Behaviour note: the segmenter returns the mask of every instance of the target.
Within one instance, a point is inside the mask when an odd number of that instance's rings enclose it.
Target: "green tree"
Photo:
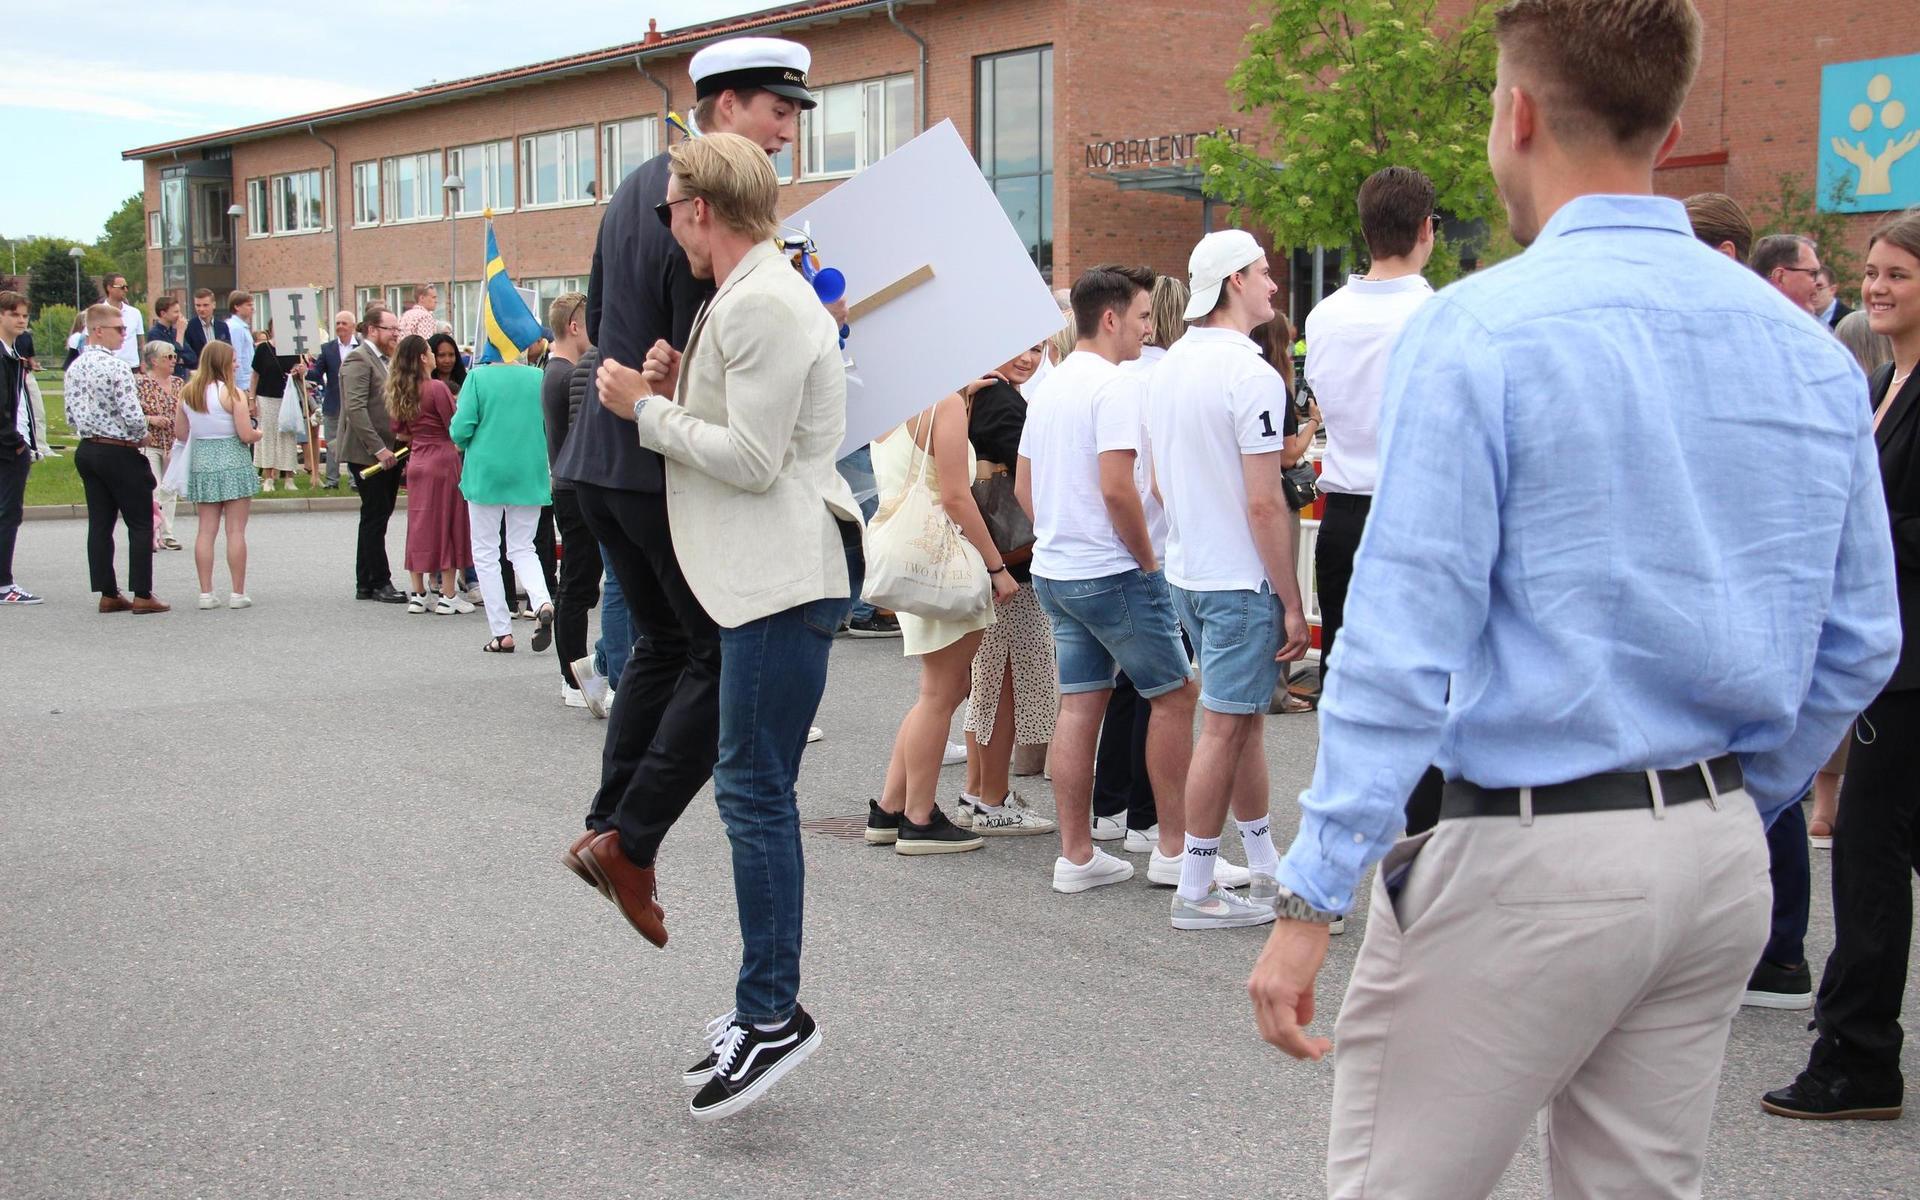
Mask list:
[[[19,239],[19,260],[29,277],[27,293],[31,312],[36,314],[48,304],[73,304],[75,299],[75,267],[69,251],[79,244],[69,239],[40,236],[27,236]],[[99,280],[102,275],[115,268],[115,264],[99,248],[81,246],[83,253],[80,263],[80,297],[82,305],[100,298]]]
[[[138,304],[146,298],[146,219],[143,194],[137,193],[128,197],[106,221],[103,233],[94,246],[111,261],[112,267],[127,276],[130,297]]]
[[[1848,246],[1848,219],[1840,212],[1820,209],[1813,185],[1797,173],[1782,173],[1776,180],[1774,194],[1759,201],[1750,216],[1755,226],[1755,240],[1775,233],[1792,233],[1810,238],[1816,243],[1821,262],[1831,270],[1839,290],[1857,305],[1862,275],[1861,262]],[[1852,197],[1848,180],[1839,177],[1829,197],[1829,210]]]
[[[1484,152],[1496,60],[1489,3],[1477,2],[1457,24],[1446,26],[1435,18],[1439,0],[1262,0],[1268,16],[1246,39],[1247,55],[1227,81],[1239,111],[1266,114],[1272,137],[1267,145],[1217,136],[1200,139],[1205,191],[1267,230],[1279,246],[1350,247],[1355,264],[1367,257],[1354,205],[1358,189],[1369,174],[1390,164],[1419,168],[1435,182],[1439,210],[1462,221],[1486,220],[1494,227],[1505,221]],[[1443,283],[1458,271],[1458,248],[1443,244],[1437,250],[1428,277]]]
[[[40,309],[32,324],[31,330],[35,345],[36,358],[42,369],[58,369],[62,364],[66,342],[71,332],[76,311],[70,303],[48,304]]]

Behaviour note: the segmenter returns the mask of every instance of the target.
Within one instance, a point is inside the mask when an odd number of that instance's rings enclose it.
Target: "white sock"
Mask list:
[[[1271,876],[1277,875],[1278,857],[1272,841],[1270,829],[1271,819],[1266,815],[1252,821],[1236,821],[1248,860],[1248,870]]]
[[[970,794],[963,791],[961,794],[962,801],[971,806],[976,807],[993,807],[997,809],[1000,806],[985,806],[982,802],[980,795]]]
[[[784,1028],[787,1023],[780,1023],[764,1024],[755,1022],[752,1026],[758,1031],[763,1032],[773,1032],[778,1030]]]
[[[1185,851],[1182,859],[1180,881],[1176,890],[1180,896],[1192,902],[1197,902],[1206,898],[1212,886],[1220,838],[1202,839],[1187,833],[1185,837]]]

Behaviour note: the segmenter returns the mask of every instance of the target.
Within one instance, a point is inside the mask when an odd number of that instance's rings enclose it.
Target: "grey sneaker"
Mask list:
[[[1249,898],[1227,890],[1215,884],[1205,899],[1198,902],[1188,901],[1176,891],[1171,902],[1171,921],[1173,929],[1194,930],[1249,927],[1270,924],[1276,919],[1272,905],[1258,903]]]
[[[1271,909],[1278,909],[1280,886],[1274,877],[1257,871],[1251,871],[1247,897],[1251,902],[1265,905]],[[1345,933],[1346,922],[1344,916],[1330,923],[1329,928],[1330,937]]]

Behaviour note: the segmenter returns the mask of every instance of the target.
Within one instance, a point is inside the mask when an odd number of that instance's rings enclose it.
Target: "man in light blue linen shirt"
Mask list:
[[[1847,723],[1889,676],[1899,641],[1890,536],[1857,367],[1831,337],[1749,272],[1695,241],[1680,204],[1651,195],[1653,166],[1680,140],[1679,110],[1699,60],[1700,20],[1689,0],[1512,0],[1495,17],[1500,53],[1488,158],[1524,255],[1445,290],[1413,317],[1394,352],[1386,387],[1382,472],[1322,707],[1322,741],[1298,836],[1280,865],[1281,916],[1249,984],[1263,1037],[1297,1057],[1321,1058],[1329,1041],[1305,1036],[1329,921],[1348,908],[1362,871],[1381,860],[1366,937],[1335,1031],[1340,1046],[1328,1160],[1332,1196],[1484,1197],[1538,1117],[1555,1195],[1695,1196],[1729,1022],[1767,932],[1769,897],[1762,823],[1800,795]],[[1395,845],[1407,793],[1430,761],[1448,777],[1438,828]],[[1760,465],[1798,463],[1790,488]]]

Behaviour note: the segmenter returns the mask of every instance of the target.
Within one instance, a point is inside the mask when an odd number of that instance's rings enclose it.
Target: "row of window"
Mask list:
[[[436,282],[443,296],[435,316],[452,324],[457,340],[464,345],[471,345],[476,341],[481,282],[477,280],[465,280],[454,283],[450,296],[444,282]],[[589,277],[582,275],[562,277],[539,277],[520,279],[517,285],[520,289],[533,292],[536,300],[535,314],[544,324],[551,301],[567,291],[586,293]],[[370,304],[380,302],[397,314],[411,306],[414,284],[398,284],[355,288],[355,313],[363,313]]]

